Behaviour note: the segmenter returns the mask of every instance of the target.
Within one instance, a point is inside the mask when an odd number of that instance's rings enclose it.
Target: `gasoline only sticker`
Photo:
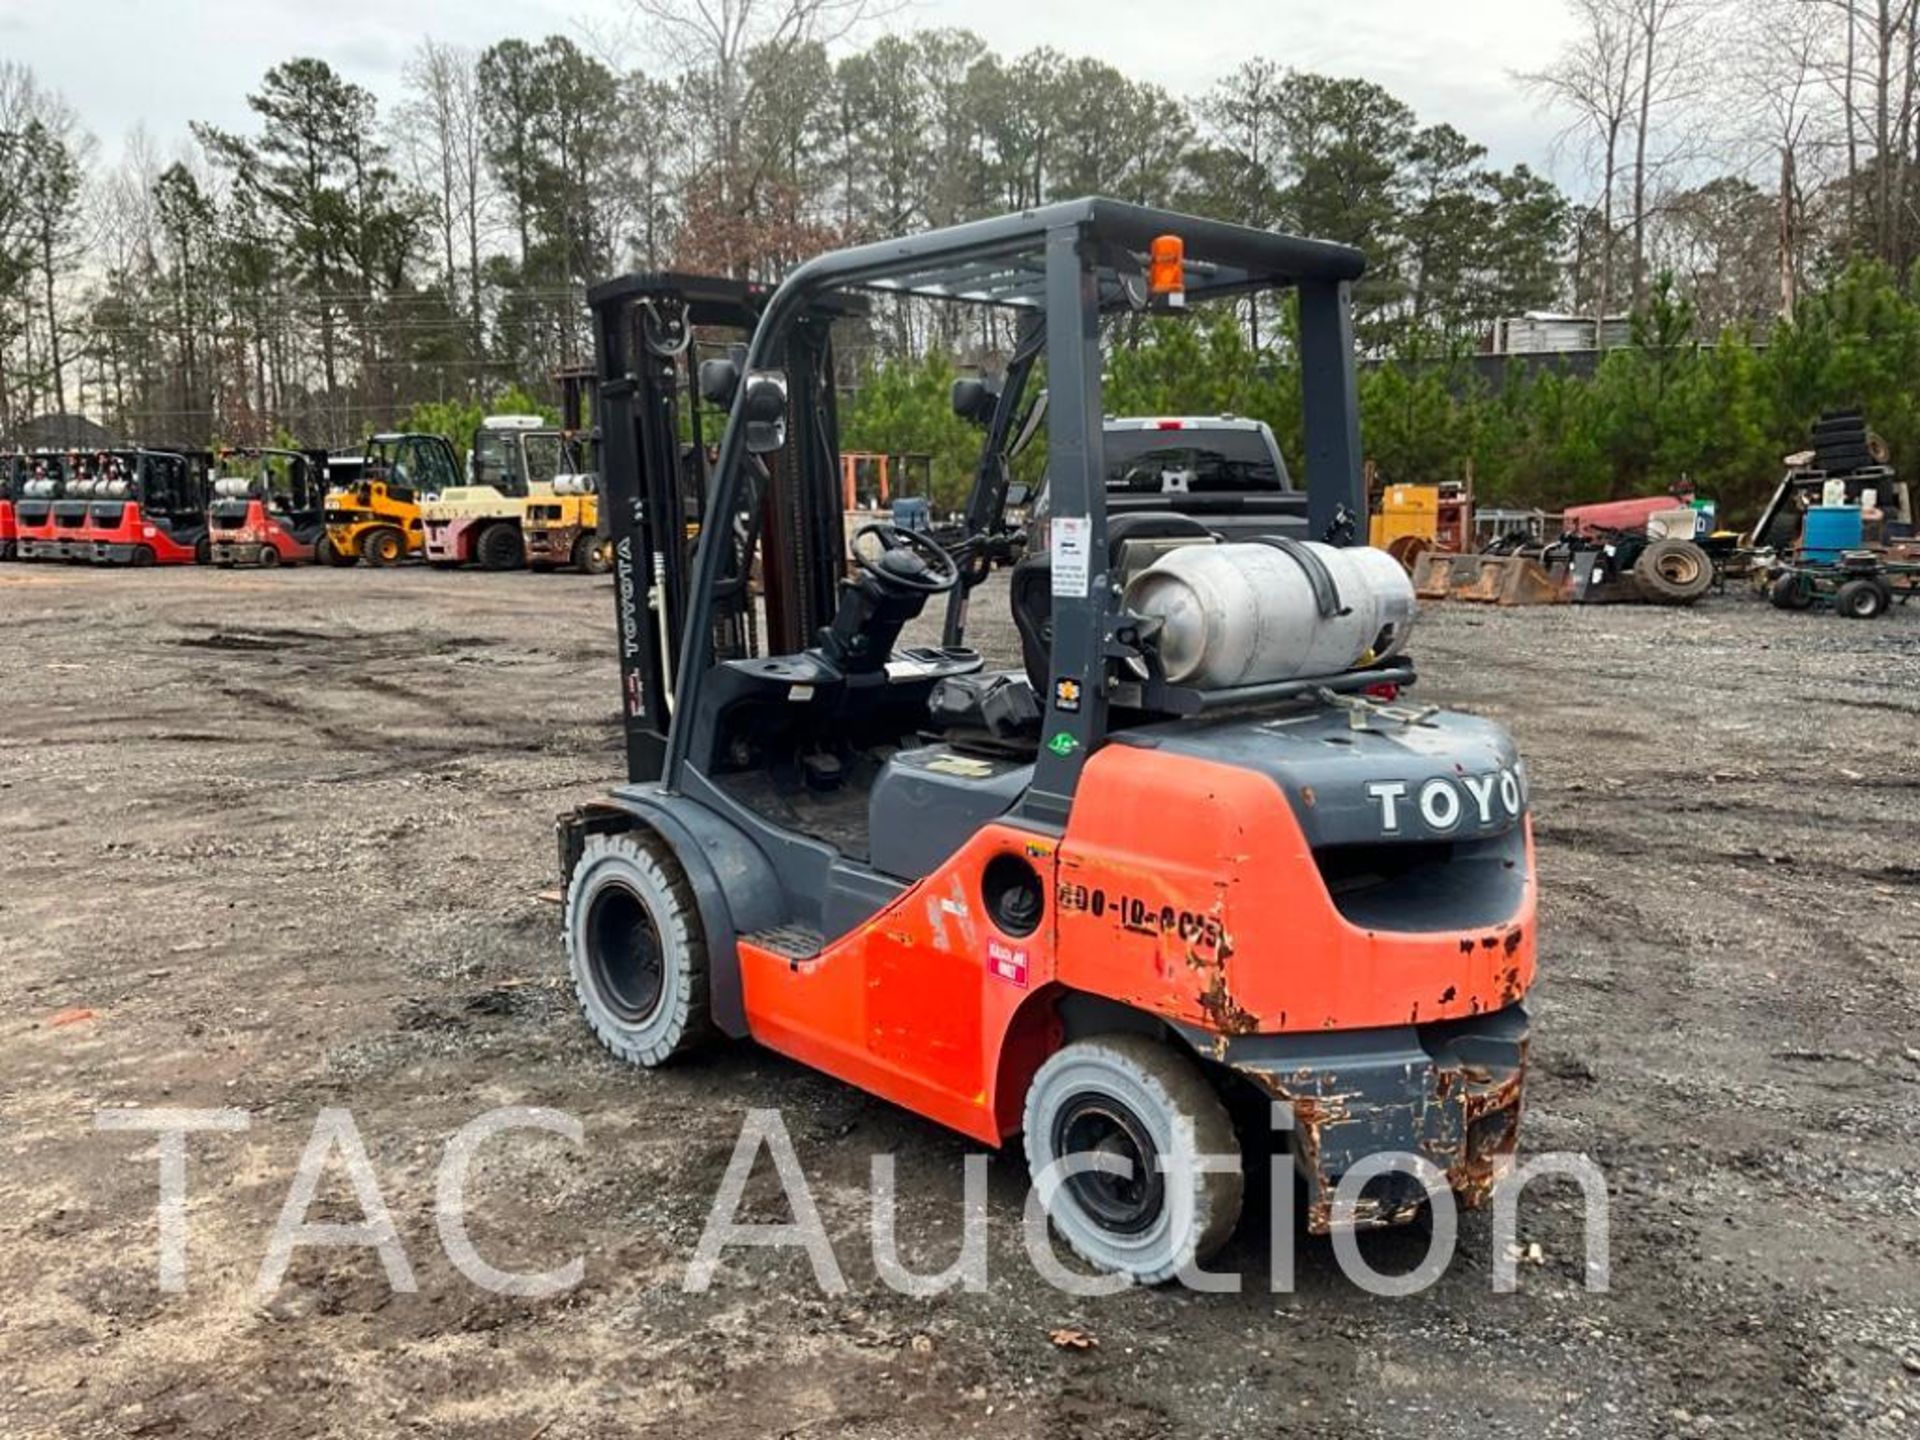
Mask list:
[[[1023,988],[1027,987],[1029,970],[1027,951],[1022,948],[1007,945],[997,941],[990,941],[988,949],[990,971],[998,978]]]
[[[1057,517],[1052,522],[1052,594],[1057,597],[1084,598],[1090,593],[1090,541],[1091,521],[1085,517]]]

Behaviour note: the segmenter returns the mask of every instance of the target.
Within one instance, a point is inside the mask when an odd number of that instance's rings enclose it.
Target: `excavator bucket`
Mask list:
[[[1447,599],[1512,606],[1560,603],[1564,598],[1565,578],[1528,557],[1429,552],[1418,557],[1412,574],[1416,594],[1423,599]]]
[[[1416,557],[1411,572],[1416,595],[1421,599],[1444,600],[1452,597],[1456,569],[1466,569],[1480,558],[1442,551],[1430,550]]]

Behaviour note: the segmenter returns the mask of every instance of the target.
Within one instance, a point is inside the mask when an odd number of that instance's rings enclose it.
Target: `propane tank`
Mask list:
[[[1169,681],[1207,690],[1337,675],[1365,663],[1391,658],[1404,650],[1416,610],[1410,576],[1386,552],[1369,547],[1339,548],[1307,541],[1286,548],[1264,543],[1184,546],[1170,551],[1128,585],[1124,604],[1136,614],[1162,620],[1157,649]],[[1322,614],[1322,592],[1316,589],[1315,560],[1331,585],[1332,614]]]

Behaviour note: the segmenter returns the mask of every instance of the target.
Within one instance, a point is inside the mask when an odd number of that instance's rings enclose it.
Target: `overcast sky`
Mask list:
[[[1105,59],[1131,75],[1194,94],[1255,53],[1292,66],[1372,79],[1413,105],[1424,121],[1447,121],[1490,148],[1497,162],[1549,168],[1557,123],[1514,83],[1512,73],[1548,63],[1569,28],[1558,0],[1066,0],[915,0],[888,27],[966,25],[1009,56],[1040,44]],[[72,102],[112,156],[129,130],[143,123],[166,151],[184,137],[190,118],[250,129],[244,96],[268,66],[297,54],[317,55],[388,100],[399,94],[401,67],[422,35],[479,47],[509,36],[613,34],[631,13],[623,0],[165,0],[0,0],[0,58],[22,61]],[[648,69],[642,50],[631,61]]]

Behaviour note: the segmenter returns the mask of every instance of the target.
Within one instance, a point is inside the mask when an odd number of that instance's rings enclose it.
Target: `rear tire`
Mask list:
[[[1814,594],[1812,583],[1803,576],[1789,572],[1774,578],[1768,590],[1769,601],[1775,608],[1791,611],[1804,611],[1813,604]]]
[[[282,557],[278,549],[270,543],[263,543],[259,549],[258,564],[263,568],[277,568],[282,562]]]
[[[1643,595],[1656,603],[1675,605],[1691,604],[1706,594],[1713,584],[1714,570],[1711,558],[1696,544],[1689,540],[1670,538],[1650,543],[1634,563],[1634,575]]]
[[[143,544],[135,547],[131,553],[129,560],[130,565],[137,568],[142,568],[154,565],[156,560],[155,552],[152,547]]]
[[[1127,1175],[1092,1173],[1062,1179],[1048,1206],[1054,1227],[1078,1255],[1095,1267],[1151,1286],[1174,1278],[1186,1265],[1202,1263],[1226,1242],[1238,1221],[1245,1187],[1237,1138],[1227,1111],[1192,1059],[1164,1043],[1133,1034],[1112,1034],[1072,1042],[1051,1056],[1036,1073],[1025,1102],[1025,1152],[1035,1179],[1066,1155],[1097,1155],[1119,1158],[1130,1168]],[[1231,1168],[1201,1172],[1189,1163],[1201,1156],[1231,1158]]]
[[[359,547],[361,556],[370,566],[385,567],[396,565],[405,553],[404,541],[399,531],[389,528],[371,530],[362,539]]]
[[[577,997],[589,1027],[611,1053],[630,1064],[653,1068],[687,1053],[710,1035],[708,952],[694,897],[681,869],[664,847],[635,834],[590,835],[568,885],[565,918],[566,949]]]
[[[476,540],[474,554],[481,567],[490,571],[502,571],[520,568],[524,562],[524,552],[520,534],[514,526],[502,522],[486,526]]]
[[[1835,599],[1835,608],[1841,616],[1852,619],[1871,620],[1885,614],[1892,604],[1892,595],[1889,589],[1877,579],[1863,577],[1847,581],[1839,587]]]
[[[573,545],[572,562],[575,569],[584,574],[596,576],[606,574],[612,568],[611,541],[603,541],[597,536],[589,533],[580,535]]]

